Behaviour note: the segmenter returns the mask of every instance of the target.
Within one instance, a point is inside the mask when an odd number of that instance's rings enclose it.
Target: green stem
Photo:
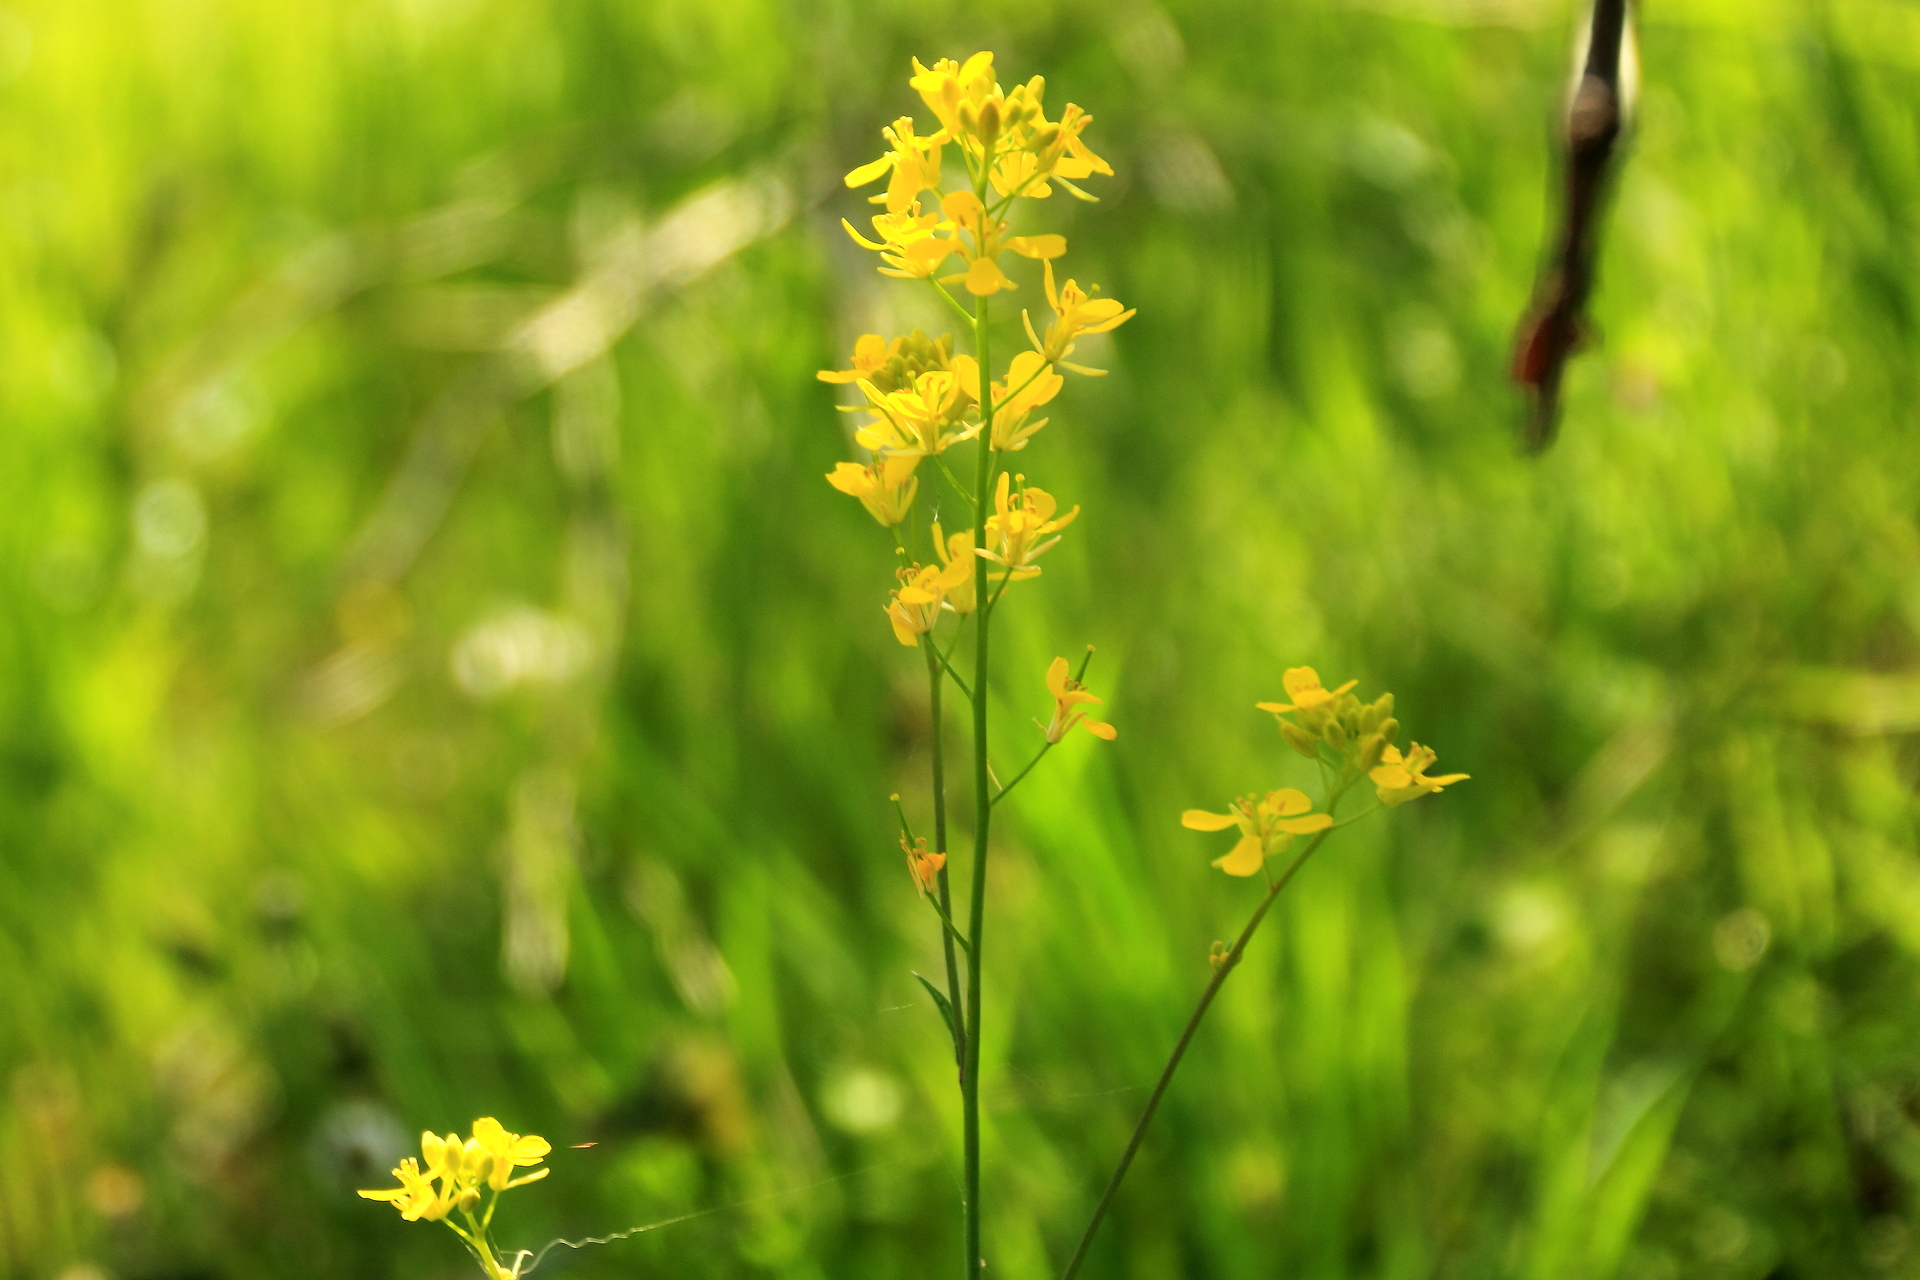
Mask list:
[[[1317,834],[1268,890],[1224,959],[1220,962],[1185,1027],[1150,1096],[1120,1160],[1108,1182],[1073,1255],[1060,1280],[1072,1280],[1083,1263],[1092,1240],[1112,1202],[1142,1142],[1145,1132],[1185,1053],[1220,988],[1241,959],[1250,940],[1277,897],[1331,833],[1332,827]],[[1329,798],[1329,814],[1355,779],[1350,776]]]
[[[935,852],[944,856],[947,851],[947,831],[943,741],[943,679],[937,647],[932,635],[921,639],[927,658],[932,736],[932,774]],[[965,1061],[966,1025],[960,1018],[962,996],[953,933],[948,873],[944,862],[937,874],[937,897],[943,924],[942,939],[950,1002],[956,1016],[956,1067],[962,1067]]]
[[[963,1201],[965,1217],[965,1277],[977,1280],[984,1261],[981,1248],[980,1051],[985,892],[992,798],[988,759],[988,683],[989,671],[988,562],[976,555],[975,574],[976,608],[975,691],[972,698],[975,823],[969,911],[967,969],[966,1053],[962,1073],[963,1113]],[[977,442],[975,525],[977,548],[987,548],[987,516],[993,464],[990,421]],[[992,406],[987,297],[975,299],[974,336],[980,381],[979,404]],[[984,186],[984,175],[976,179],[977,189]]]
[[[1044,744],[1022,770],[994,796],[992,803],[996,805],[1009,794],[1031,771],[1055,744],[1049,742]]]

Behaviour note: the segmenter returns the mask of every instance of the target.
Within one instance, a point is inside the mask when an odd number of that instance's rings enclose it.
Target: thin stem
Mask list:
[[[1083,1263],[1092,1240],[1112,1202],[1144,1138],[1145,1132],[1185,1053],[1220,988],[1241,959],[1248,944],[1281,891],[1331,834],[1332,827],[1317,834],[1270,887],[1225,957],[1218,964],[1212,978],[1202,994],[1154,1088],[1124,1152],[1108,1182],[1073,1255],[1060,1280],[1072,1280]],[[1355,778],[1349,776],[1329,798],[1328,812],[1332,811]]]
[[[994,797],[992,803],[996,805],[1009,794],[1031,771],[1055,744],[1051,742],[1044,743],[1036,754]]]
[[[948,291],[945,286],[931,275],[925,278],[956,313],[958,313],[962,320],[971,325],[973,317]]]
[[[944,857],[947,851],[946,797],[943,743],[943,683],[937,646],[930,634],[921,640],[927,659],[932,730],[931,766],[934,810],[934,851]],[[948,873],[944,861],[936,875],[938,904],[943,924],[942,938],[949,998],[956,1019],[955,1034],[956,1068],[962,1067],[965,1059],[966,1026],[960,1015],[962,996],[953,933]]]
[[[988,757],[989,652],[988,563],[976,555],[975,574],[977,621],[974,686],[979,695],[972,698],[975,812],[974,857],[971,872],[966,1026],[968,1031],[962,1077],[963,1107],[963,1201],[965,1217],[965,1277],[977,1280],[984,1263],[981,1246],[979,1081],[982,1031],[981,1008],[986,876],[992,806]],[[986,519],[994,459],[989,423],[978,438],[975,493],[976,548],[987,546]],[[975,299],[974,338],[980,381],[979,404],[992,406],[987,297]],[[984,199],[985,171],[992,159],[989,155],[976,181],[976,195]]]

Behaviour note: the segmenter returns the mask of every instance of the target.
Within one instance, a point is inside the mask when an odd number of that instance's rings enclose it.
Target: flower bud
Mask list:
[[[1210,968],[1217,972],[1231,961],[1231,950],[1222,942],[1216,939],[1212,945],[1209,957]]]
[[[1329,716],[1322,732],[1325,739],[1336,751],[1344,752],[1353,739],[1346,728],[1337,717]]]
[[[1381,722],[1378,731],[1384,742],[1391,745],[1396,738],[1399,725],[1398,720],[1390,717]]]
[[[1290,722],[1282,720],[1279,725],[1283,736],[1290,746],[1302,755],[1310,759],[1318,758],[1318,739]]]
[[[457,1200],[457,1205],[463,1212],[471,1212],[478,1204],[481,1197],[477,1188],[470,1187],[461,1192]]]
[[[956,114],[964,132],[977,132],[978,126],[978,113],[971,100],[962,100],[959,105]]]
[[[982,146],[990,150],[998,139],[1003,121],[999,103],[994,99],[989,98],[979,109],[977,120],[977,131]]]
[[[1361,742],[1355,766],[1362,771],[1371,770],[1379,764],[1386,745],[1386,740],[1378,731],[1367,735]]]
[[[1036,129],[1029,143],[1029,149],[1036,153],[1045,153],[1052,149],[1060,138],[1061,132],[1060,125],[1050,122]]]

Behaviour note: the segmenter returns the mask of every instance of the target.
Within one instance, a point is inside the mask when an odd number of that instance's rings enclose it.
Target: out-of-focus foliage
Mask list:
[[[1256,702],[1293,663],[1396,692],[1406,729],[1475,781],[1336,839],[1283,900],[1186,1064],[1088,1272],[1119,1277],[1820,1276],[1911,1273],[1920,1153],[1920,872],[1913,799],[1920,711],[1920,453],[1913,354],[1920,331],[1920,12],[1889,0],[1675,0],[1647,6],[1640,119],[1605,250],[1596,347],[1573,371],[1561,445],[1539,462],[1517,456],[1504,357],[1536,264],[1573,14],[1549,0],[879,4],[753,0],[9,1],[0,22],[0,1273],[17,1278],[461,1275],[450,1242],[357,1199],[422,1130],[485,1114],[555,1141],[554,1176],[504,1211],[510,1244],[736,1208],[545,1264],[590,1275],[899,1277],[957,1256],[957,1118],[943,1030],[908,972],[939,964],[892,835],[888,791],[925,808],[920,670],[881,617],[890,556],[867,516],[820,480],[846,447],[825,369],[865,330],[941,329],[844,241],[841,173],[876,150],[872,126],[910,108],[906,60],[995,48],[1004,79],[1045,72],[1052,103],[1082,102],[1120,179],[1071,217],[1077,269],[1141,310],[1079,357],[1115,372],[1054,415],[1047,474],[1087,514],[1012,615],[1001,758],[1029,748],[1047,659],[1093,641],[1119,742],[1066,744],[1009,805],[990,967],[988,1184],[995,1274],[1042,1278],[1061,1262],[1191,1000],[1257,891],[1214,873],[1178,813],[1303,777]]]

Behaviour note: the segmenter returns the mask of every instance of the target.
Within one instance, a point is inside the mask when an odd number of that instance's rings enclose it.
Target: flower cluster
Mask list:
[[[1232,876],[1252,876],[1298,835],[1328,831],[1333,825],[1331,811],[1348,788],[1363,777],[1374,785],[1378,806],[1392,808],[1469,778],[1465,773],[1430,776],[1426,771],[1437,761],[1433,750],[1415,743],[1404,753],[1395,745],[1400,723],[1393,717],[1394,701],[1391,692],[1365,704],[1351,692],[1358,681],[1348,681],[1329,691],[1313,668],[1299,667],[1286,670],[1281,680],[1290,702],[1258,702],[1257,707],[1274,715],[1285,740],[1298,752],[1322,765],[1330,776],[1326,812],[1315,813],[1307,795],[1291,788],[1238,798],[1225,815],[1191,808],[1182,815],[1182,824],[1192,830],[1215,831],[1238,827],[1243,835],[1232,851],[1212,863]]]
[[[400,1186],[357,1192],[362,1198],[392,1203],[407,1221],[445,1221],[475,1253],[490,1280],[510,1280],[518,1272],[497,1262],[485,1235],[494,1209],[490,1200],[483,1214],[475,1216],[485,1190],[496,1200],[500,1193],[543,1179],[552,1171],[548,1168],[516,1178],[512,1171],[539,1165],[552,1148],[543,1137],[510,1133],[492,1116],[474,1120],[470,1135],[422,1133],[422,1158],[404,1157],[392,1172]],[[449,1218],[456,1211],[467,1222],[465,1229]]]
[[[1042,557],[1081,513],[1001,465],[1003,458],[1028,451],[1066,385],[1065,372],[1097,377],[1105,371],[1069,362],[1080,337],[1112,332],[1135,314],[1120,303],[1055,272],[1068,247],[1064,235],[1045,231],[1015,234],[1017,211],[1060,190],[1087,201],[1095,198],[1077,184],[1113,170],[1084,140],[1093,117],[1071,103],[1050,119],[1041,76],[1004,90],[996,80],[993,54],[983,51],[964,61],[914,62],[910,85],[935,118],[929,128],[904,115],[881,130],[886,152],[845,175],[850,189],[886,182],[872,197],[871,235],[842,219],[854,243],[879,254],[881,275],[920,283],[971,323],[976,353],[987,347],[991,299],[1017,288],[1018,259],[1036,261],[1050,318],[1040,324],[1024,309],[1021,323],[1030,346],[991,369],[978,356],[957,353],[952,336],[862,334],[845,367],[819,371],[818,379],[856,392],[852,436],[863,460],[841,462],[826,478],[892,532],[901,562],[883,611],[898,642],[907,647],[932,646],[944,670],[954,643],[934,638],[948,615],[980,627],[1011,585],[1040,577]],[[1060,659],[1046,673],[1055,713],[1041,728],[1050,747],[1077,725],[1110,740],[1113,727],[1087,717],[1083,707],[1098,703]],[[936,513],[916,520],[919,499],[939,492],[930,506],[969,507],[970,527],[948,533]],[[908,845],[915,883],[925,892],[943,854],[914,855]],[[977,450],[957,470],[978,477],[974,486],[963,486],[949,457],[962,444]]]

